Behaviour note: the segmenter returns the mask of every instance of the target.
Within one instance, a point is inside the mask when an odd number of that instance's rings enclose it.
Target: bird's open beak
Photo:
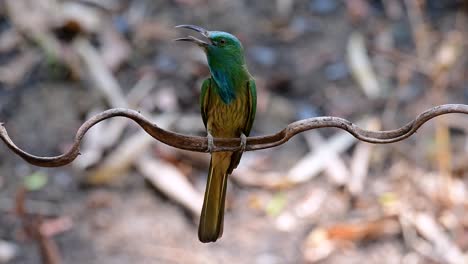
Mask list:
[[[204,48],[211,44],[211,41],[209,41],[209,31],[198,26],[192,25],[179,25],[175,27],[178,28],[185,28],[193,30],[198,32],[208,40],[209,42],[201,40],[195,37],[191,36],[180,38],[175,39],[175,41],[187,41],[192,42]]]

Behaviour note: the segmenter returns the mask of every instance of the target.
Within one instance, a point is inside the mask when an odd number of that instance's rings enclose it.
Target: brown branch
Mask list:
[[[250,151],[275,147],[284,143],[297,134],[306,131],[318,128],[333,127],[339,128],[345,130],[358,139],[369,143],[384,144],[400,141],[414,134],[419,127],[429,120],[437,116],[450,113],[457,113],[468,114],[468,105],[460,104],[447,104],[434,107],[425,111],[416,118],[399,129],[384,131],[371,131],[362,129],[349,121],[342,118],[334,117],[318,117],[301,120],[290,124],[284,129],[274,134],[264,136],[248,137],[247,142],[246,151]],[[131,119],[141,126],[147,133],[157,140],[176,148],[193,151],[202,152],[207,152],[207,137],[189,136],[164,130],[160,128],[138,112],[133,110],[117,108],[105,111],[91,118],[82,125],[77,132],[72,147],[65,153],[61,155],[53,157],[42,157],[32,155],[16,146],[9,137],[6,129],[2,123],[0,123],[0,137],[9,149],[28,162],[36,166],[49,167],[56,167],[65,165],[71,163],[79,154],[79,148],[82,138],[89,129],[96,124],[108,118],[119,116],[125,117]],[[233,138],[229,139],[223,138],[215,138],[213,151],[234,151],[240,149],[240,139]]]

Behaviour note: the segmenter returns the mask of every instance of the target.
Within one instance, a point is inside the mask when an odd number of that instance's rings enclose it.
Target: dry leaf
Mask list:
[[[60,217],[60,218],[44,220],[39,227],[41,234],[47,237],[52,237],[56,235],[60,234],[69,230],[73,227],[73,222],[71,218],[67,217]]]
[[[371,99],[375,99],[380,97],[384,94],[381,85],[380,87],[378,80],[374,71],[366,49],[364,36],[360,32],[355,32],[351,34],[349,39],[347,49],[348,63],[351,70],[353,76],[366,96]]]
[[[175,201],[179,203],[189,210],[194,215],[199,216],[202,210],[203,194],[195,190],[193,186],[181,172],[174,166],[169,163],[160,160],[152,159],[143,155],[136,161],[136,166],[140,173],[144,175],[154,186]]]
[[[288,181],[293,184],[301,183],[307,181],[316,176],[325,169],[328,163],[333,157],[336,153],[340,153],[347,150],[350,147],[358,140],[353,137],[345,132],[339,132],[325,143],[320,149],[317,149],[313,152],[308,154],[303,158],[296,163],[289,171],[287,175]]]
[[[0,34],[0,53],[5,53],[10,51],[18,47],[22,39],[18,32],[14,30],[6,30],[6,31]]]
[[[126,99],[119,84],[114,76],[99,53],[91,44],[87,39],[77,39],[73,44],[73,48],[80,57],[84,64],[84,66],[87,71],[89,77],[92,81],[95,87],[100,90],[108,101],[111,107],[128,107]]]
[[[350,179],[348,183],[348,189],[352,194],[357,195],[362,192],[364,187],[364,183],[368,173],[370,160],[371,160],[372,150],[374,147],[374,145],[364,142],[359,142],[356,147],[354,151],[353,156],[351,163],[351,175]],[[377,118],[372,118],[369,122],[366,129],[373,130],[375,131],[380,130],[380,122]]]
[[[463,50],[463,37],[461,33],[457,31],[453,31],[448,33],[446,39],[443,41],[435,54],[431,64],[432,69],[432,73],[431,75],[435,78],[449,69],[453,67],[460,58],[461,53]]]
[[[102,45],[100,49],[101,57],[104,63],[110,70],[114,71],[120,67],[124,63],[128,60],[131,54],[131,49],[130,45],[126,39],[118,32],[114,28],[110,26],[106,27],[100,35]]]
[[[86,178],[86,182],[90,184],[107,184],[112,183],[132,166],[136,159],[149,148],[154,141],[155,140],[144,132],[141,131],[128,138],[115,149],[102,163],[99,167],[89,172]]]
[[[326,165],[324,169],[325,173],[333,183],[340,186],[346,183],[349,176],[350,176],[350,172],[348,168],[344,162],[341,158],[337,152],[333,153],[331,149],[327,160],[324,160],[325,165]],[[319,150],[325,148],[326,142],[317,131],[312,131],[304,135],[305,138],[311,149],[312,150]]]
[[[441,226],[437,223],[433,217],[426,213],[419,213],[409,218],[412,223],[416,228],[421,235],[427,240],[432,243],[434,247],[435,253],[448,263],[458,264],[459,263],[466,263],[467,258],[453,241],[444,231]]]
[[[314,262],[325,259],[329,256],[344,243],[359,242],[369,239],[376,239],[384,236],[395,235],[401,232],[399,223],[397,219],[393,217],[387,217],[374,220],[366,220],[356,221],[352,223],[341,223],[328,227],[320,227],[313,230],[308,236],[304,244],[304,258],[310,262]]]
[[[60,24],[55,26],[63,26],[72,21],[75,23],[77,23],[82,31],[90,33],[98,33],[102,28],[102,14],[99,10],[88,5],[83,4],[78,2],[64,2],[60,7],[60,13],[59,11],[60,18],[58,19]]]
[[[12,59],[12,61],[7,64],[0,66],[0,81],[9,85],[15,85],[22,81],[25,77],[31,70],[41,59],[41,55],[37,53],[35,49],[29,49],[16,57]]]

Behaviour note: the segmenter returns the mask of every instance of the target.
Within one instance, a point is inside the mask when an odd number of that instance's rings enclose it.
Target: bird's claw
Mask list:
[[[208,131],[207,136],[207,143],[208,147],[207,148],[207,152],[212,153],[212,151],[214,148],[214,139],[212,135]]]
[[[240,150],[241,152],[245,152],[246,147],[247,143],[247,136],[243,133],[241,133],[240,140],[241,138]]]

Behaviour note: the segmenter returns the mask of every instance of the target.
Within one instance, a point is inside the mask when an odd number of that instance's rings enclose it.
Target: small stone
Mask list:
[[[52,177],[53,182],[62,188],[67,189],[65,188],[69,188],[73,185],[74,181],[73,177],[70,174],[70,173],[63,171],[57,171],[59,172],[55,173],[54,177]],[[79,154],[81,154],[80,152]]]
[[[18,247],[14,244],[13,243],[2,240],[0,240],[0,263],[8,263],[14,258],[18,255]]]
[[[295,216],[288,212],[281,214],[276,220],[275,227],[280,231],[286,232],[290,232],[294,230],[297,226],[297,220]]]
[[[342,61],[340,61],[327,65],[324,70],[325,76],[329,81],[336,81],[344,79],[348,77],[349,73],[349,71],[347,65]]]
[[[299,104],[297,107],[297,112],[296,116],[298,120],[316,117],[320,115],[320,111],[317,107],[304,103],[299,103]]]
[[[398,98],[400,102],[405,103],[409,103],[415,100],[421,96],[424,92],[424,89],[418,85],[414,85],[410,84],[400,88],[397,93]]]
[[[285,263],[279,257],[273,254],[269,253],[264,253],[258,256],[257,257],[255,263],[258,264],[268,264]]]
[[[251,48],[250,47],[249,51],[254,61],[262,65],[267,66],[272,66],[276,63],[277,59],[276,53],[275,53],[274,49],[268,47],[262,46],[255,46]]]
[[[131,28],[126,18],[122,16],[117,16],[112,19],[112,22],[117,31],[123,34],[127,34],[131,32]]]
[[[157,56],[154,61],[154,64],[157,70],[162,73],[169,74],[175,72],[177,68],[177,64],[173,58],[166,55],[159,55],[161,56]]]
[[[178,105],[177,100],[177,96],[173,87],[163,87],[156,92],[154,100],[158,108],[165,112],[172,112],[177,110]]]
[[[396,47],[400,49],[406,49],[410,48],[412,44],[411,35],[411,31],[408,27],[406,23],[406,22],[401,21],[397,21],[393,27],[392,30],[392,36],[394,40],[395,44]]]
[[[298,16],[293,18],[289,26],[292,31],[298,34],[311,33],[316,33],[321,32],[322,28],[322,27],[319,21],[313,19],[309,19],[302,16]]]
[[[338,9],[339,5],[339,2],[335,0],[311,0],[309,6],[311,11],[317,14],[322,15],[328,15],[334,12]]]

